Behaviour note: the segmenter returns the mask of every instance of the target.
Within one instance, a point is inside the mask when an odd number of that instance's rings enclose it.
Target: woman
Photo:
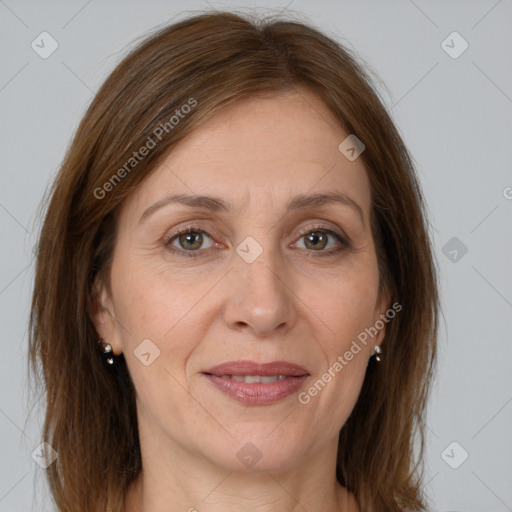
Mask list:
[[[421,473],[425,408],[435,362],[438,306],[436,275],[422,196],[409,154],[365,72],[348,50],[312,27],[296,21],[259,20],[230,13],[209,12],[166,27],[140,43],[109,76],[84,116],[53,186],[40,238],[32,307],[30,347],[34,371],[40,366],[48,401],[43,437],[59,455],[46,471],[58,511],[292,511],[408,511],[425,509]],[[415,435],[420,442],[413,453]]]

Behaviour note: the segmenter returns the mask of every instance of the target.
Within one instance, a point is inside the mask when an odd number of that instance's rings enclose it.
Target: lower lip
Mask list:
[[[232,379],[224,378],[209,374],[204,374],[214,386],[232,398],[243,403],[251,405],[268,405],[279,401],[297,392],[307,378],[307,375],[299,377],[287,377],[283,380],[270,383],[251,383],[239,382]]]

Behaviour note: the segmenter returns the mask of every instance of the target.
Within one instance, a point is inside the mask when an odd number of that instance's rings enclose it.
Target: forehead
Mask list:
[[[289,198],[297,194],[336,191],[349,195],[361,205],[366,217],[369,215],[370,195],[367,173],[361,157],[351,162],[339,151],[338,146],[349,134],[342,130],[340,123],[320,99],[306,89],[297,88],[293,91],[259,97],[242,98],[219,110],[178,144],[169,154],[164,163],[157,168],[127,201],[126,208],[134,215],[139,215],[149,203],[160,200],[163,195],[173,192],[193,194],[209,194],[224,198],[237,209],[252,204],[271,209],[288,202]]]

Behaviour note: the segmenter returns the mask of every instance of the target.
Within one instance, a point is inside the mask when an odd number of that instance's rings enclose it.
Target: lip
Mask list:
[[[307,370],[295,364],[284,361],[277,361],[266,363],[260,363],[252,361],[233,361],[220,364],[203,372],[205,376],[216,388],[237,401],[251,405],[268,405],[279,401],[298,391],[309,375]],[[274,376],[283,375],[284,379],[269,383],[248,383],[236,381],[226,377],[231,375],[244,376],[256,375],[263,376]]]
[[[242,360],[223,363],[202,372],[218,376],[227,375],[259,375],[264,376],[279,375],[283,375],[287,377],[300,377],[309,374],[307,370],[293,363],[282,361],[277,361],[266,363],[260,363],[252,361],[247,361]]]

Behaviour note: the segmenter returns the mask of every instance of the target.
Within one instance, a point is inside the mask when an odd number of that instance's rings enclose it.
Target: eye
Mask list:
[[[332,230],[319,226],[310,226],[304,229],[299,233],[300,239],[292,245],[313,253],[318,253],[317,256],[332,256],[351,246],[350,241],[346,238]],[[165,246],[172,252],[182,257],[188,257],[192,258],[203,256],[205,252],[199,249],[208,249],[216,245],[210,235],[205,231],[199,228],[192,226],[186,226],[165,239]],[[210,244],[205,247],[204,245],[205,239],[210,239]],[[302,248],[300,242],[305,240]]]
[[[208,247],[203,247],[203,245],[205,238],[212,240],[210,236],[203,230],[192,227],[187,227],[180,230],[165,241],[165,245],[172,251],[189,253],[185,255],[191,257],[196,257],[195,251],[196,253],[200,248],[206,249],[211,247],[215,244],[211,243]]]
[[[314,252],[320,252],[319,256],[328,256],[333,255],[350,246],[349,241],[339,234],[329,229],[318,226],[316,227],[308,227],[301,231],[299,240],[293,245],[300,245],[300,241],[304,241],[304,247],[299,247]],[[327,252],[326,248],[332,249]]]

